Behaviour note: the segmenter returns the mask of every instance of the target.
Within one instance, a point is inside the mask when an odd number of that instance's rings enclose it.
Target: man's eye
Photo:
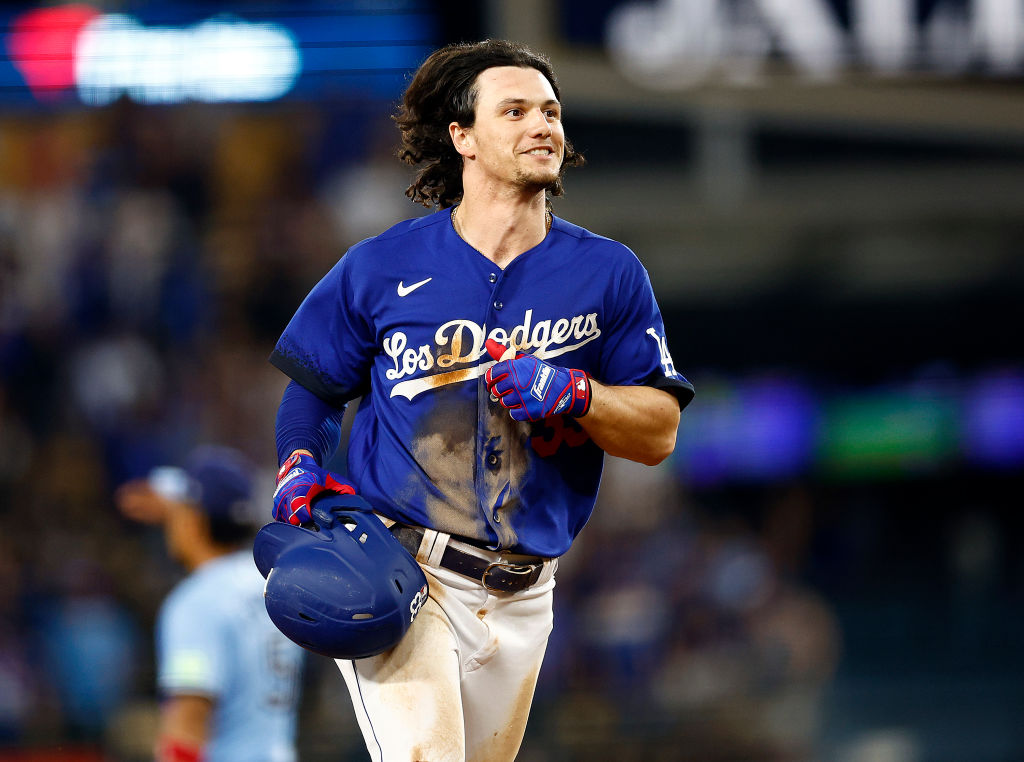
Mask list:
[[[519,109],[511,109],[506,113],[509,115],[515,117],[521,116],[523,112]]]

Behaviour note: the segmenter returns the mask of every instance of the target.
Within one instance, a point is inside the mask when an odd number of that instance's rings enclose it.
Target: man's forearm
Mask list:
[[[279,464],[284,462],[296,449],[305,451],[322,465],[332,455],[339,445],[344,408],[338,409],[321,400],[304,387],[292,381],[285,390],[277,415],[275,425],[275,436]]]
[[[680,417],[679,403],[671,393],[648,386],[605,386],[591,378],[591,404],[587,414],[577,419],[596,444],[609,454],[649,465],[658,465],[674,450]]]

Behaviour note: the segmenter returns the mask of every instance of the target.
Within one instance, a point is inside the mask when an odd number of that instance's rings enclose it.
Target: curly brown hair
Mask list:
[[[462,157],[454,148],[447,126],[453,121],[464,127],[472,127],[475,121],[475,109],[477,94],[476,79],[481,72],[492,67],[508,66],[538,69],[550,83],[556,97],[560,100],[560,91],[550,60],[521,44],[504,40],[485,40],[480,42],[451,44],[434,52],[421,65],[404,94],[394,119],[400,129],[402,142],[397,155],[404,162],[413,166],[422,165],[405,194],[414,201],[428,207],[448,208],[459,202],[463,196]],[[584,157],[566,140],[564,157],[557,180],[547,188],[550,197],[563,194],[562,177],[568,167],[583,165]]]

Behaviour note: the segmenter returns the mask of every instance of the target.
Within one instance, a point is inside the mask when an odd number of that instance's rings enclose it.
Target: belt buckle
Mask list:
[[[495,568],[499,568],[513,575],[528,575],[533,572],[535,565],[521,565],[504,562],[489,563],[482,575],[481,581],[486,590],[493,592],[513,592],[510,590],[491,586],[488,582],[488,576]]]

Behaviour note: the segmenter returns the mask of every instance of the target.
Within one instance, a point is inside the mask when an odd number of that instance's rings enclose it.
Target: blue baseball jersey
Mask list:
[[[263,599],[264,580],[256,568],[250,551],[244,550],[208,561],[175,587],[161,607],[157,623],[157,653],[158,687],[163,695],[197,695],[210,697],[215,703],[204,759],[210,762],[294,762],[300,673],[304,651],[285,637],[270,620]]]
[[[377,511],[397,521],[432,528],[501,550],[555,557],[566,551],[593,512],[604,456],[573,417],[556,416],[537,423],[516,422],[490,395],[482,376],[493,363],[484,346],[487,337],[557,365],[583,370],[608,385],[649,385],[670,390],[684,406],[693,396],[692,386],[675,368],[669,352],[662,319],[646,270],[628,247],[555,217],[545,239],[501,269],[455,234],[449,209],[399,224],[352,247],[306,297],[276,345],[270,362],[324,400],[337,406],[361,396],[348,446],[349,476]]]

